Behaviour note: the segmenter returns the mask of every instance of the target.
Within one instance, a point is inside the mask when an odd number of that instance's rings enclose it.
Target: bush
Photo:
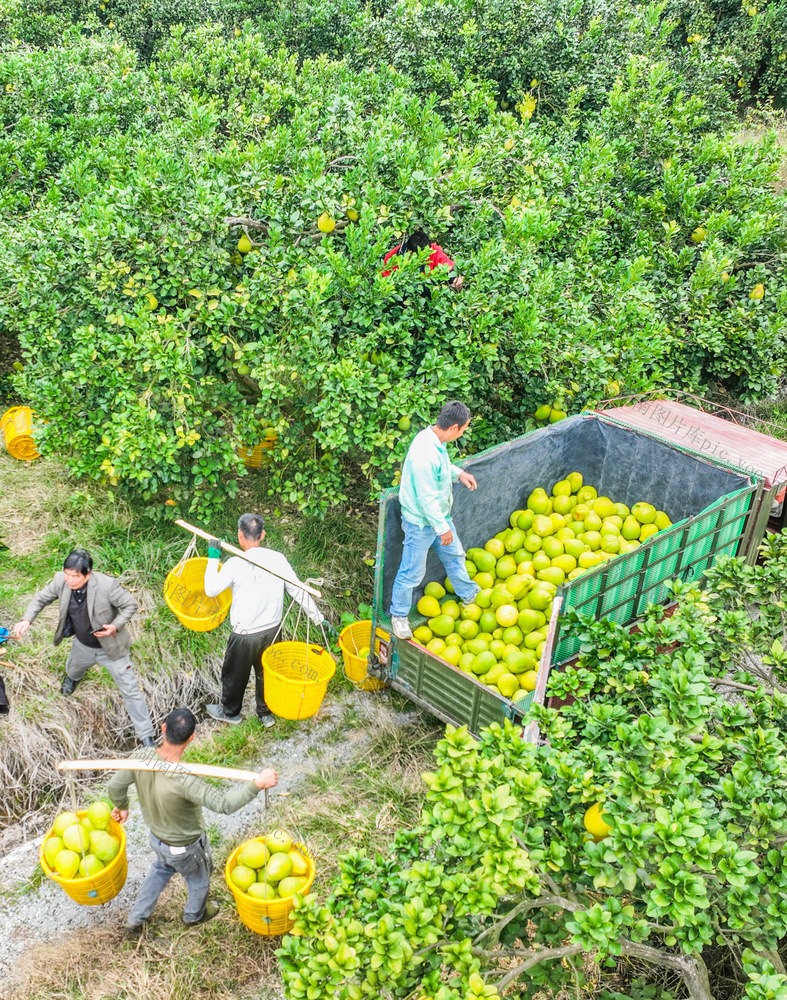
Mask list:
[[[480,741],[450,726],[435,752],[435,770],[424,777],[428,792],[418,828],[400,835],[389,858],[346,855],[331,895],[323,903],[312,895],[297,906],[295,936],[284,939],[281,954],[287,1000],[302,1000],[327,983],[336,998],[433,996],[437,1000],[501,996],[514,981],[524,997],[542,990],[582,989],[592,962],[625,974],[630,960],[672,976],[671,993],[633,983],[633,998],[688,995],[692,998],[784,996],[787,977],[778,949],[787,932],[787,866],[782,848],[786,810],[783,766],[787,712],[787,655],[782,647],[787,535],[766,544],[764,566],[755,569],[729,558],[709,574],[709,591],[675,582],[678,607],[672,618],[652,606],[636,635],[611,621],[573,621],[582,643],[578,662],[550,677],[549,692],[569,702],[560,709],[534,709],[546,745],[527,744],[509,724],[483,730]],[[739,627],[745,636],[743,657],[737,645]]]

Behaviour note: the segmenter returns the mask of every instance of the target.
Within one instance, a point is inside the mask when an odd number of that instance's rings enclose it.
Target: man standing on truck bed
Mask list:
[[[393,633],[397,638],[406,639],[413,637],[408,617],[411,608],[413,591],[422,581],[430,548],[435,548],[454,589],[464,604],[472,603],[479,588],[469,578],[465,564],[465,553],[450,517],[454,482],[459,481],[472,491],[478,487],[474,476],[451,463],[446,448],[446,443],[458,440],[467,429],[471,416],[469,408],[461,401],[451,400],[443,406],[434,425],[423,430],[415,437],[409,448],[403,465],[399,498],[401,507],[404,544],[400,565],[393,586],[390,613]]]

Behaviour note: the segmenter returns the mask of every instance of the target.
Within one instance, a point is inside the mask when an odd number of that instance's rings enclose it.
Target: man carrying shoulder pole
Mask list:
[[[263,517],[246,512],[238,521],[238,543],[246,558],[233,556],[219,569],[221,543],[219,539],[210,539],[204,582],[205,593],[212,598],[230,588],[232,592],[230,618],[233,630],[228,642],[222,668],[222,704],[208,704],[205,709],[212,718],[233,724],[242,723],[242,703],[252,669],[255,673],[256,711],[258,719],[267,727],[274,725],[275,721],[264,700],[264,683],[261,659],[264,651],[274,642],[282,622],[285,591],[299,603],[311,621],[332,636],[337,635],[307,593],[292,582],[298,578],[285,556],[276,550],[261,547],[265,536]]]
[[[229,815],[251,802],[261,790],[273,787],[277,784],[277,773],[268,767],[260,771],[254,780],[235,785],[222,791],[178,768],[185,749],[192,740],[197,721],[190,710],[182,708],[170,712],[162,726],[162,745],[158,750],[140,751],[148,759],[165,761],[173,766],[167,771],[118,771],[107,786],[107,794],[114,807],[112,815],[115,822],[125,822],[129,814],[128,789],[135,783],[144,818],[150,830],[150,843],[156,858],[127,917],[126,929],[129,934],[138,934],[151,915],[162,891],[175,874],[182,875],[188,886],[188,895],[182,920],[188,927],[211,919],[218,912],[218,904],[208,899],[213,862],[202,813],[202,807]]]

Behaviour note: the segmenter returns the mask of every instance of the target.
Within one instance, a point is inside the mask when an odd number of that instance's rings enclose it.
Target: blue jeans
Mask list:
[[[458,596],[465,602],[472,601],[479,589],[469,578],[465,564],[465,553],[453,523],[449,518],[448,524],[453,536],[452,544],[445,546],[441,545],[439,536],[431,526],[419,527],[403,520],[402,525],[405,537],[400,565],[393,585],[390,612],[392,616],[407,617],[412,606],[413,591],[423,580],[430,547],[435,549]]]

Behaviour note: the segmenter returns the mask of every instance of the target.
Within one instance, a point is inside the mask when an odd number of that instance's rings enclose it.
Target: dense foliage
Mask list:
[[[787,534],[765,544],[765,563],[756,569],[725,557],[707,574],[706,591],[693,584],[673,584],[678,605],[673,617],[653,606],[635,635],[610,621],[574,621],[583,642],[578,662],[550,678],[549,692],[569,701],[561,709],[535,709],[546,745],[527,744],[512,727],[491,726],[478,741],[451,726],[436,751],[436,770],[424,776],[428,791],[419,829],[400,835],[390,857],[346,856],[335,892],[323,903],[309,896],[299,908],[295,936],[285,940],[282,952],[287,997],[294,1000],[330,994],[338,998],[405,997],[464,1000],[501,994],[516,979],[525,992],[581,988],[594,961],[614,970],[620,957],[672,975],[672,984],[697,1000],[746,994],[750,999],[787,996],[787,977],[779,949],[787,936],[787,861],[782,847],[787,837],[787,704],[784,643]],[[608,827],[591,837],[582,821],[587,809],[597,802]],[[733,643],[744,635],[745,658]]]
[[[516,10],[499,3],[373,6],[237,3],[218,5],[159,0],[150,4],[9,0],[0,5],[0,24],[6,35],[0,63],[0,326],[20,339],[24,370],[15,377],[16,390],[39,413],[41,449],[65,454],[74,472],[108,479],[148,501],[173,499],[185,509],[206,512],[235,489],[239,445],[254,445],[269,424],[280,434],[266,476],[270,493],[318,514],[346,497],[353,484],[388,485],[410,439],[400,428],[425,423],[446,396],[465,397],[477,415],[466,443],[476,449],[523,432],[535,405],[549,400],[572,412],[606,395],[673,384],[700,389],[716,383],[749,400],[776,392],[785,366],[785,201],[771,186],[781,156],[773,141],[742,147],[731,135],[740,59],[706,40],[685,42],[686,24],[713,35],[717,7],[548,3]],[[439,274],[424,281],[415,259],[387,278],[380,275],[382,255],[419,224],[456,260],[467,282],[457,295]],[[752,58],[754,27],[769,18],[768,37],[759,35],[758,87],[780,59],[779,5],[771,2],[747,20],[747,58]],[[174,22],[201,23],[208,9],[224,21],[186,31]],[[337,224],[328,234],[316,226],[324,212]],[[239,238],[248,236],[252,252],[238,253]]]

